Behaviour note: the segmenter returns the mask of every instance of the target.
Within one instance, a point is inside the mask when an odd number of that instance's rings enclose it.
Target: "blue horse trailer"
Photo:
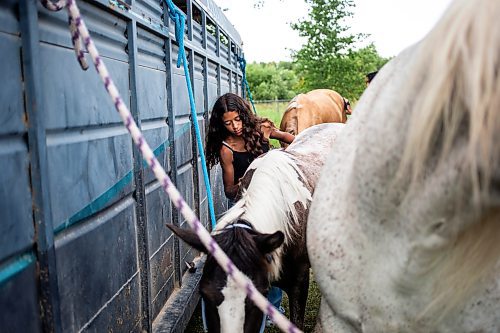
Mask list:
[[[47,10],[38,0],[0,1],[0,185],[0,332],[179,332],[183,331],[198,301],[197,287],[203,262],[199,253],[178,241],[166,227],[165,222],[183,226],[185,221],[174,208],[158,182],[142,160],[93,66],[83,72],[76,59],[68,26],[68,14],[65,9],[55,12]],[[187,202],[195,211],[204,225],[210,229],[209,208],[193,122],[198,121],[203,139],[210,108],[218,96],[227,92],[244,94],[238,58],[242,56],[242,43],[239,34],[212,0],[174,0],[175,5],[187,15],[184,41],[196,107],[196,119],[192,119],[185,74],[177,65],[179,45],[175,37],[175,27],[164,0],[76,0],[83,19],[98,50],[122,96],[156,156]],[[227,208],[219,168],[210,173],[215,213],[220,214]],[[199,267],[193,273],[186,264],[194,261]]]

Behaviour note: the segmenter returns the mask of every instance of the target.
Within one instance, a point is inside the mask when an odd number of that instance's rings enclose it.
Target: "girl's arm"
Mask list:
[[[223,173],[223,181],[225,194],[227,198],[231,199],[235,198],[239,188],[239,184],[234,184],[234,176],[233,159],[233,155],[229,148],[222,146],[220,153],[220,160],[221,166]]]
[[[275,129],[273,129],[270,134],[270,138],[279,140],[280,141],[289,144],[291,144],[295,137],[294,135],[289,133],[285,132]]]
[[[295,136],[292,134],[285,132],[281,131],[274,127],[272,123],[265,121],[267,122],[263,122],[261,126],[261,130],[266,138],[276,139],[282,142],[289,144],[294,140]]]

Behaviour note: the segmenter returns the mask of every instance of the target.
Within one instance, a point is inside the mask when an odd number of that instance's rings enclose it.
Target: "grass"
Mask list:
[[[305,333],[313,332],[316,322],[316,318],[319,311],[319,307],[321,298],[321,295],[312,273],[311,274],[310,278],[309,293],[306,308],[304,328]],[[184,333],[203,333],[203,326],[201,316],[201,308],[199,303]],[[288,297],[284,294],[282,304],[285,309],[285,315],[289,317]],[[277,326],[273,326],[265,329],[265,333],[277,333],[282,332]]]

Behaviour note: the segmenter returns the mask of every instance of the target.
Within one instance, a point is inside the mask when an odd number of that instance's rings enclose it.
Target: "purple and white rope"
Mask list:
[[[126,127],[143,156],[170,199],[196,233],[204,245],[224,270],[237,284],[240,288],[245,289],[249,298],[284,332],[297,333],[302,332],[283,315],[272,306],[263,295],[259,293],[249,278],[239,271],[200,222],[195,214],[186,203],[181,195],[155,157],[153,152],[143,136],[112,80],[107,69],[92,40],[78,8],[74,0],[61,0],[56,3],[46,0],[40,2],[49,10],[57,11],[67,7],[70,18],[70,28],[73,23],[77,30],[72,31],[72,37],[79,62],[82,64],[83,54],[80,47],[80,37],[83,41],[85,46],[92,58],[95,66]]]
[[[89,66],[88,65],[85,59],[84,54],[81,47],[81,40],[79,32],[77,28],[79,23],[73,18],[69,11],[70,5],[66,0],[60,0],[55,3],[49,0],[41,0],[42,5],[46,8],[52,11],[57,11],[61,10],[66,7],[68,8],[69,19],[68,23],[70,28],[71,38],[75,53],[77,57],[78,61],[80,65],[83,70],[87,70]],[[81,19],[79,16],[77,20]]]

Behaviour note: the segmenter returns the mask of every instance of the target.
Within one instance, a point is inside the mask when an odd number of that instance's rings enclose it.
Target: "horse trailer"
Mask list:
[[[86,72],[82,70],[75,55],[66,7],[59,11],[49,11],[41,0],[0,1],[0,99],[1,103],[0,156],[0,332],[183,332],[199,300],[197,289],[203,260],[199,253],[182,243],[165,226],[165,222],[183,226],[185,221],[174,207],[133,143],[86,52],[83,56],[91,66]],[[213,0],[173,0],[174,5],[186,15],[184,44],[189,66],[189,76],[196,106],[196,119],[190,115],[190,99],[183,68],[177,66],[179,48],[174,21],[169,14],[168,0],[78,0],[76,4],[104,63],[125,102],[156,156],[187,202],[208,229],[212,225],[193,120],[198,122],[203,139],[211,105],[219,95],[230,91],[243,96],[243,74],[238,63],[242,56],[242,42],[238,33]],[[216,216],[227,209],[219,168],[211,170],[210,177]],[[195,273],[186,263],[197,263]]]

